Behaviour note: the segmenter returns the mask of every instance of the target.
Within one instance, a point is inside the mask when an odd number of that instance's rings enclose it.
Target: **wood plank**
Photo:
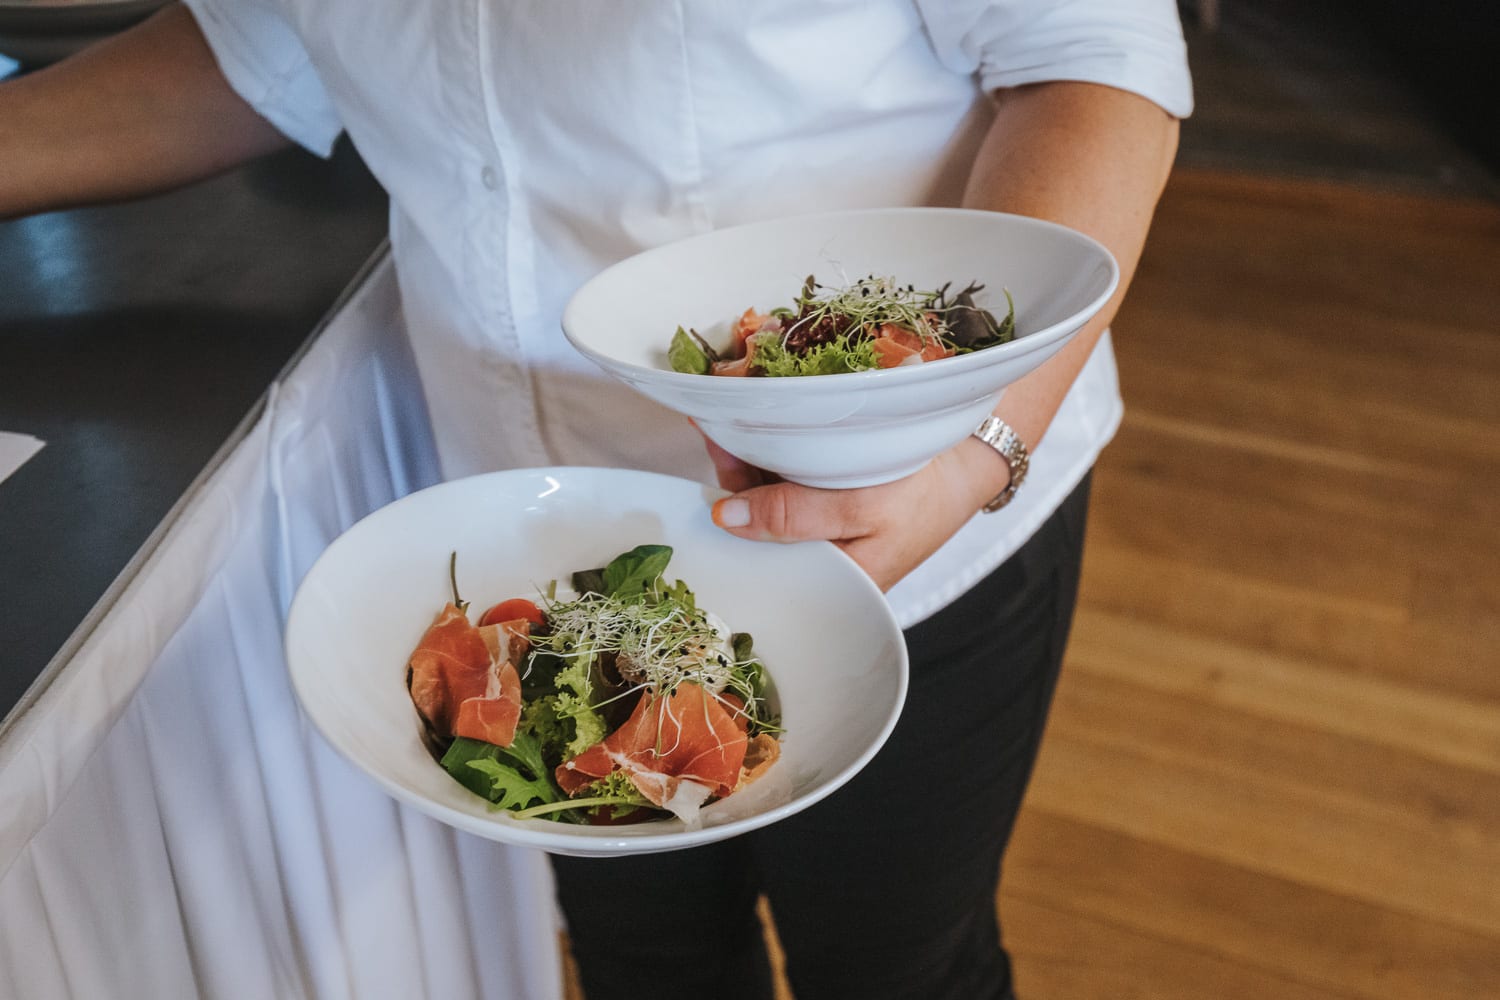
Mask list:
[[[1161,743],[1130,743],[1103,734],[1071,732],[1064,722],[1050,729],[1030,795],[1032,806],[1074,820],[1366,902],[1431,921],[1500,938],[1500,838],[1462,823],[1419,826],[1376,818],[1358,804],[1332,800],[1269,775],[1253,775],[1222,766],[1211,754],[1186,756]]]
[[[1404,374],[1407,386],[1377,393],[1359,387],[1368,380],[1356,372],[1329,372],[1322,388],[1300,387],[1290,382],[1260,382],[1243,375],[1195,366],[1179,358],[1162,361],[1121,352],[1122,382],[1135,409],[1159,415],[1192,413],[1197,421],[1211,426],[1278,436],[1309,446],[1335,447],[1405,459],[1480,461],[1489,469],[1500,463],[1500,434],[1494,422],[1493,393],[1486,393],[1482,378],[1467,385],[1438,371],[1430,377],[1436,388],[1450,381],[1454,392],[1443,396],[1453,404],[1469,406],[1467,412],[1444,412],[1443,405],[1414,398],[1410,373]]]
[[[1267,505],[1269,514],[1286,507],[1345,523],[1350,519],[1406,542],[1410,555],[1473,544],[1500,545],[1500,499],[1492,488],[1500,473],[1500,462],[1491,469],[1470,452],[1459,458],[1441,458],[1430,448],[1404,454],[1385,449],[1376,451],[1329,440],[1303,442],[1262,427],[1251,429],[1137,409],[1129,410],[1122,428],[1108,450],[1100,472],[1108,490],[1128,488],[1139,482],[1183,488],[1184,494],[1171,500],[1173,507],[1190,506],[1198,492],[1257,497]],[[1435,518],[1436,509],[1453,516]]]
[[[1013,896],[1002,905],[1007,943],[1013,957],[1017,992],[1022,996],[1065,998],[1069,1000],[1244,1000],[1350,1000],[1352,993],[1305,983],[1291,977],[1270,973],[1214,954],[1131,931],[1116,924],[1090,918]]]
[[[1195,713],[1221,710],[1225,726],[1268,726],[1279,724],[1308,727],[1333,746],[1330,751],[1363,760],[1374,748],[1394,748],[1410,761],[1429,761],[1488,775],[1488,785],[1471,789],[1500,801],[1500,705],[1403,685],[1243,647],[1237,644],[1201,638],[1085,607],[1079,614],[1070,647],[1068,667],[1072,682],[1063,690],[1081,701],[1099,689],[1143,701],[1133,711],[1172,710],[1182,718],[1171,720],[1170,727],[1188,724]],[[1183,731],[1164,726],[1154,738],[1166,740]],[[1355,748],[1340,742],[1349,738],[1364,744]],[[1118,681],[1129,682],[1136,690],[1123,690]],[[1499,813],[1492,829],[1500,833]],[[1429,778],[1449,777],[1447,771]]]
[[[1288,796],[1322,796],[1333,806],[1363,815],[1373,823],[1402,825],[1469,844],[1500,839],[1500,771],[1491,759],[1477,765],[1460,758],[1459,750],[1412,752],[1406,736],[1380,725],[1342,730],[1326,725],[1324,712],[1284,709],[1294,693],[1278,698],[1251,688],[1248,709],[1241,711],[1227,699],[1212,672],[1202,685],[1158,686],[1109,673],[1095,673],[1084,663],[1069,661],[1070,680],[1058,689],[1055,724],[1061,730],[1115,745],[1149,746],[1154,754],[1192,761],[1238,780],[1241,776],[1280,786]]]
[[[1268,182],[1205,173],[1179,172],[1170,187],[1131,295],[1115,325],[1123,378],[1133,409],[1192,417],[1221,428],[1265,427],[1304,443],[1355,442],[1378,454],[1418,455],[1426,448],[1478,447],[1490,461],[1500,456],[1500,394],[1493,391],[1500,352],[1500,287],[1493,264],[1500,256],[1500,206],[1482,202],[1394,197],[1327,185]]]
[[[1098,502],[1091,507],[1091,541],[1096,537],[1105,544],[1218,569],[1257,580],[1294,580],[1301,586],[1378,607],[1398,609],[1409,606],[1416,576],[1410,557],[1412,542],[1376,522],[1346,519],[1335,533],[1327,530],[1326,516],[1291,504],[1276,505],[1256,494],[1190,488],[1162,477],[1105,476]]]
[[[1245,380],[1260,387],[1274,385],[1380,400],[1388,404],[1405,402],[1407,395],[1424,405],[1466,415],[1474,405],[1494,413],[1494,394],[1483,392],[1486,376],[1500,361],[1500,344],[1485,325],[1448,321],[1429,315],[1417,320],[1319,299],[1313,302],[1261,303],[1261,312],[1243,316],[1228,314],[1201,290],[1203,309],[1194,309],[1194,299],[1139,306],[1125,313],[1116,326],[1126,343],[1126,376],[1131,377],[1138,362],[1177,363],[1188,370]],[[1455,388],[1467,389],[1455,398]],[[1500,311],[1499,293],[1494,306]]]
[[[1444,689],[1455,695],[1490,702],[1500,701],[1500,672],[1488,666],[1500,661],[1500,643],[1485,623],[1470,623],[1462,629],[1412,618],[1410,609],[1349,599],[1339,594],[1323,592],[1296,579],[1253,579],[1190,559],[1166,558],[1089,539],[1081,606],[1156,623],[1207,638],[1235,642],[1276,655],[1317,660],[1342,670],[1379,677],[1400,685]]]
[[[1000,901],[1009,937],[1025,936],[1019,900],[1094,922],[1107,923],[1156,942],[1150,951],[1190,948],[1233,964],[1368,1000],[1467,1000],[1500,995],[1500,951],[1493,937],[1450,928],[1378,906],[1069,819],[1033,807],[1020,820],[1008,857]],[[1147,970],[1135,985],[1143,995],[1154,996],[1155,974]],[[1035,996],[1075,996],[1070,992],[1037,990]]]

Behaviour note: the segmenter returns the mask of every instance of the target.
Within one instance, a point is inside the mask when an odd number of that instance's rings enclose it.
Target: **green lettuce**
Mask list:
[[[844,334],[829,342],[811,346],[802,354],[794,353],[785,347],[778,336],[758,336],[752,340],[752,366],[770,377],[802,376],[836,374],[871,370],[879,367],[873,341],[866,336],[860,335],[854,337]]]
[[[708,374],[711,368],[712,359],[695,338],[679,325],[668,347],[668,361],[673,371],[694,374]]]
[[[563,796],[550,779],[550,770],[544,762],[540,743],[532,734],[518,731],[511,746],[505,747],[464,737],[456,738],[440,762],[445,770],[468,789],[504,809],[520,809],[535,802],[548,803],[558,801]]]

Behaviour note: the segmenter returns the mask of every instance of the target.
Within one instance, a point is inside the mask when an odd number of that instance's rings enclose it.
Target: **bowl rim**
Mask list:
[[[795,214],[719,228],[648,248],[605,267],[579,286],[569,298],[560,318],[564,336],[575,349],[602,367],[634,381],[652,381],[664,387],[701,385],[706,376],[626,362],[583,344],[575,333],[577,301],[605,277],[642,259],[679,251],[682,246],[724,239],[727,235],[771,228],[791,222],[910,215],[925,215],[976,218],[1003,218],[1011,223],[1061,233],[1099,251],[1110,274],[1103,291],[1083,306],[1057,322],[1004,343],[966,354],[915,365],[797,378],[718,378],[714,384],[727,395],[816,391],[822,393],[858,392],[892,381],[914,384],[938,380],[960,372],[987,367],[1049,347],[1057,340],[1071,335],[1107,303],[1117,290],[1122,272],[1114,255],[1097,239],[1060,223],[1014,213],[946,206],[901,206],[895,207],[830,210]]]

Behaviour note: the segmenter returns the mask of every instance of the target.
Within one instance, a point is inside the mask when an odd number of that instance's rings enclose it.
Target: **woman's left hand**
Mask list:
[[[941,454],[916,473],[897,481],[872,487],[838,490],[811,488],[777,480],[706,440],[721,486],[735,493],[714,503],[713,518],[717,525],[742,538],[782,542],[832,540],[862,567],[883,591],[889,589],[948,540],[980,507],[1007,485],[1008,469],[989,447],[970,439]]]

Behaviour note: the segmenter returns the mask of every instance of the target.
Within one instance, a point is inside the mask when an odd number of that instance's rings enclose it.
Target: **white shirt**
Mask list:
[[[928,0],[632,0],[627,4],[592,0],[188,0],[230,82],[260,113],[305,147],[325,154],[343,129],[391,196],[391,237],[406,315],[447,477],[548,463],[632,467],[714,481],[701,441],[685,421],[611,380],[570,348],[560,331],[560,311],[574,290],[603,267],[642,249],[731,224],[810,210],[956,202],[991,113],[986,93],[995,88],[1054,79],[1093,81],[1137,92],[1181,117],[1192,109],[1185,50],[1173,0],[1004,0],[995,3]],[[1122,409],[1107,337],[1068,395],[1034,459],[1027,484],[1004,512],[976,517],[888,595],[903,626],[917,622],[954,599],[1021,545],[1082,478],[1118,425]]]

